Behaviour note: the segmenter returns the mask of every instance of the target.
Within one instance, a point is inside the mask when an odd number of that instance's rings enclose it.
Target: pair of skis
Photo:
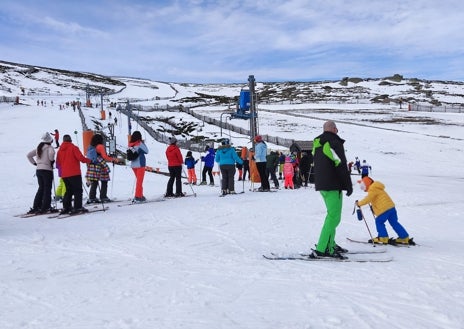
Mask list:
[[[413,241],[413,238],[411,238],[409,244],[406,244],[394,243],[392,239],[389,240],[389,243],[385,244],[381,244],[375,243],[374,246],[386,246],[403,247],[407,247],[414,246],[418,245]],[[373,245],[373,243],[369,241],[355,240],[356,239],[347,238],[347,241],[354,243],[366,244]]]
[[[91,214],[97,212],[104,211],[102,212],[109,210],[109,207],[103,207],[105,208],[99,207],[96,207],[88,209],[87,210],[86,212],[67,213],[63,214],[58,213],[47,217],[47,218],[52,219],[61,219],[78,216],[82,215]]]
[[[127,203],[118,204],[118,207],[132,206],[135,205],[143,205],[148,203],[161,202],[172,199],[182,199],[186,197],[192,197],[192,196],[196,197],[196,193],[190,194],[188,194],[184,193],[184,195],[180,197],[171,196],[173,197],[171,197],[161,196],[157,198],[153,199],[149,199],[145,201],[141,202],[135,202],[131,201]]]
[[[289,260],[312,261],[322,261],[345,262],[357,262],[361,263],[370,262],[389,262],[393,260],[393,257],[379,258],[375,258],[371,256],[374,254],[379,254],[387,252],[385,249],[380,249],[376,250],[369,250],[371,251],[363,250],[353,251],[342,254],[347,256],[347,258],[343,259],[332,257],[321,257],[311,258],[310,255],[305,253],[285,254],[272,253],[263,255],[264,258],[270,260]],[[369,257],[353,257],[352,259],[351,255],[366,255]]]
[[[232,193],[220,194],[219,197],[233,196],[234,195],[243,194],[246,192],[242,191],[240,192]]]
[[[59,210],[54,210],[56,211],[49,211],[42,213],[26,213],[22,214],[14,215],[14,217],[21,218],[27,218],[41,216],[54,214],[59,212]]]

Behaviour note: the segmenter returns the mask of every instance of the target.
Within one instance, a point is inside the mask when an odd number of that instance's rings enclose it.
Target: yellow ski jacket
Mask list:
[[[378,181],[374,181],[369,187],[367,191],[367,196],[358,202],[359,207],[371,203],[375,217],[396,206],[385,190],[385,185]]]

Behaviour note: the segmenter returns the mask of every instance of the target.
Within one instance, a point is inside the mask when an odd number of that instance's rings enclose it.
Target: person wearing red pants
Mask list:
[[[145,154],[148,154],[149,151],[142,138],[140,131],[134,131],[131,136],[130,141],[128,145],[134,152],[138,153],[137,159],[131,160],[131,167],[135,175],[136,179],[135,198],[134,196],[133,202],[138,203],[144,202],[147,200],[143,194],[143,182],[145,174],[146,160]]]

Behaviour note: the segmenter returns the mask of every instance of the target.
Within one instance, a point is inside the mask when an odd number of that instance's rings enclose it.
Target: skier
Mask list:
[[[214,148],[207,146],[206,146],[205,150],[207,153],[206,155],[201,157],[201,161],[204,162],[204,165],[202,173],[202,181],[199,185],[207,185],[206,176],[206,174],[208,174],[210,182],[209,186],[214,186],[214,178],[212,172],[214,166],[215,156],[215,152]]]
[[[366,197],[360,201],[356,201],[356,206],[360,207],[369,203],[372,207],[372,211],[375,217],[376,228],[379,236],[368,242],[381,244],[387,244],[392,242],[398,244],[413,244],[408,233],[402,225],[398,221],[397,211],[396,210],[395,205],[390,197],[385,190],[385,185],[379,181],[374,181],[371,177],[365,176],[359,182],[362,190],[368,193]],[[395,240],[390,240],[385,225],[387,220],[398,236]]]
[[[236,163],[243,164],[242,159],[238,155],[234,148],[231,147],[229,139],[224,139],[221,143],[221,145],[218,149],[215,155],[215,160],[219,165],[222,177],[222,185],[221,183],[222,191],[222,195],[231,194],[235,194],[234,184],[235,166]]]
[[[249,158],[249,152],[247,147],[245,145],[241,150],[241,158],[243,162],[243,171],[241,176],[243,180],[246,180],[247,172],[248,174],[248,180],[250,179],[250,175]]]
[[[353,191],[350,174],[348,170],[346,157],[344,150],[344,140],[338,136],[338,130],[334,121],[330,120],[324,123],[323,128],[323,133],[314,139],[313,148],[315,183],[316,191],[320,192],[326,206],[327,212],[317,245],[316,249],[309,256],[314,258],[323,257],[333,257],[342,259],[347,258],[341,254],[347,251],[336,244],[335,237],[336,233],[336,229],[341,220],[343,196],[342,191],[347,190],[346,195],[350,196]]]
[[[279,152],[279,171],[279,180],[282,180],[283,178],[283,170],[286,158],[286,154],[285,156],[284,152]]]
[[[66,187],[64,181],[62,177],[61,171],[61,167],[57,164],[56,163],[57,172],[58,170],[58,175],[59,179],[58,184],[56,187],[55,194],[55,199],[56,201],[60,201],[62,202],[66,191]]]
[[[355,163],[354,165],[356,169],[358,172],[358,174],[361,174],[361,162],[357,156],[355,159]]]
[[[279,158],[277,152],[273,151],[271,151],[269,155],[266,156],[266,176],[268,177],[270,176],[274,184],[274,189],[279,189],[279,182],[277,178],[276,173],[279,162]]]
[[[63,135],[63,142],[58,151],[56,160],[57,164],[61,169],[61,174],[66,187],[66,191],[63,200],[63,208],[60,212],[60,214],[68,214],[66,213],[74,214],[88,212],[86,208],[82,207],[82,196],[83,192],[82,183],[82,178],[80,166],[80,162],[85,163],[89,163],[92,161],[83,155],[77,146],[72,143],[71,135]],[[74,195],[74,207],[72,207],[72,199]]]
[[[367,164],[366,160],[363,160],[361,167],[361,177],[369,176],[372,170],[371,166]]]
[[[284,185],[285,189],[294,189],[293,177],[294,175],[294,167],[292,163],[292,160],[290,156],[286,156],[288,157],[285,157],[285,162],[283,168]]]
[[[103,144],[103,136],[99,134],[95,134],[90,141],[89,149],[95,148],[94,149],[96,156],[95,162],[88,164],[85,178],[90,184],[89,197],[87,204],[103,202],[111,202],[107,195],[108,182],[110,179],[110,169],[107,162],[118,163],[118,159],[108,156],[106,152],[105,147]],[[100,199],[95,198],[99,180],[101,182],[100,193]]]
[[[188,151],[184,162],[187,167],[188,181],[189,184],[197,185],[197,179],[195,169],[195,165],[198,161],[198,158],[196,161],[194,158],[191,151]]]
[[[310,155],[306,152],[303,152],[301,157],[299,166],[304,186],[307,187],[308,185],[310,171],[311,167],[312,159],[312,155]]]
[[[38,189],[35,195],[32,208],[26,213],[30,214],[40,214],[57,211],[51,207],[51,194],[53,178],[53,166],[55,159],[55,152],[51,144],[53,140],[49,133],[45,133],[42,137],[40,142],[36,148],[28,153],[27,157],[30,163],[37,167],[36,171],[36,175],[38,183]]]
[[[165,197],[183,197],[181,177],[182,177],[182,172],[183,158],[180,149],[177,145],[177,140],[174,136],[169,138],[169,144],[165,152],[168,163],[168,168],[170,176],[168,181],[166,190]],[[176,194],[173,193],[173,189],[174,181],[176,184]]]
[[[267,146],[263,139],[261,135],[257,135],[255,138],[255,152],[254,157],[256,162],[257,170],[259,174],[261,185],[258,191],[263,192],[270,192],[270,186],[268,178],[266,174],[266,166]]]
[[[135,195],[133,201],[135,203],[139,203],[147,201],[143,194],[143,183],[145,174],[146,166],[146,159],[145,154],[148,154],[149,151],[142,138],[140,131],[134,131],[131,136],[128,146],[135,149],[138,154],[138,156],[135,160],[131,160],[131,167],[133,171],[136,178],[136,182]]]
[[[50,134],[53,136],[54,136],[56,147],[54,148],[59,148],[60,145],[59,140],[60,135],[58,129],[56,129],[53,131],[55,132]]]

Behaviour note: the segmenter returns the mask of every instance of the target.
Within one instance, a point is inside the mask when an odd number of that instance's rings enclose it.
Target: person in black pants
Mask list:
[[[214,166],[215,156],[215,152],[214,148],[207,146],[206,145],[205,151],[207,152],[206,155],[201,157],[201,161],[204,162],[204,166],[202,172],[202,180],[200,184],[201,185],[207,185],[206,176],[206,174],[208,174],[211,186],[214,186],[214,178],[212,172]]]
[[[51,145],[52,141],[52,137],[47,133],[45,133],[37,147],[26,155],[29,161],[29,162],[37,167],[36,171],[36,175],[38,183],[38,188],[33,203],[33,207],[28,212],[28,214],[52,212],[54,210],[51,206],[51,194],[53,179],[53,166],[55,158],[55,151]]]
[[[182,189],[181,174],[182,176],[182,167],[184,160],[179,148],[177,145],[177,140],[174,136],[169,138],[169,145],[166,150],[166,155],[168,162],[168,168],[170,176],[167,186],[165,197],[180,197],[184,196]],[[173,193],[173,189],[174,181],[176,182],[176,194]]]
[[[268,178],[268,175],[266,175],[266,166],[267,146],[263,139],[261,135],[257,135],[255,138],[256,147],[255,145],[255,155],[254,155],[258,172],[260,177],[261,186],[258,190],[262,192],[270,192],[270,186]]]
[[[307,187],[308,185],[309,178],[312,161],[312,155],[308,154],[307,152],[303,152],[301,157],[299,166],[304,186]]]
[[[267,155],[266,160],[267,158],[266,167],[267,177],[271,176],[270,177],[274,184],[274,186],[277,190],[279,187],[279,182],[276,175],[277,167],[279,163],[279,157],[276,151],[271,151],[269,155]]]
[[[63,208],[60,212],[61,214],[72,213],[81,213],[89,211],[82,206],[82,195],[83,191],[82,184],[82,178],[80,166],[80,162],[90,164],[91,160],[85,157],[81,152],[77,146],[73,144],[70,135],[63,135],[63,142],[58,151],[56,160],[57,164],[57,167],[61,168],[61,175],[66,187],[66,191],[63,200]],[[74,198],[74,208],[71,207],[73,196]]]

